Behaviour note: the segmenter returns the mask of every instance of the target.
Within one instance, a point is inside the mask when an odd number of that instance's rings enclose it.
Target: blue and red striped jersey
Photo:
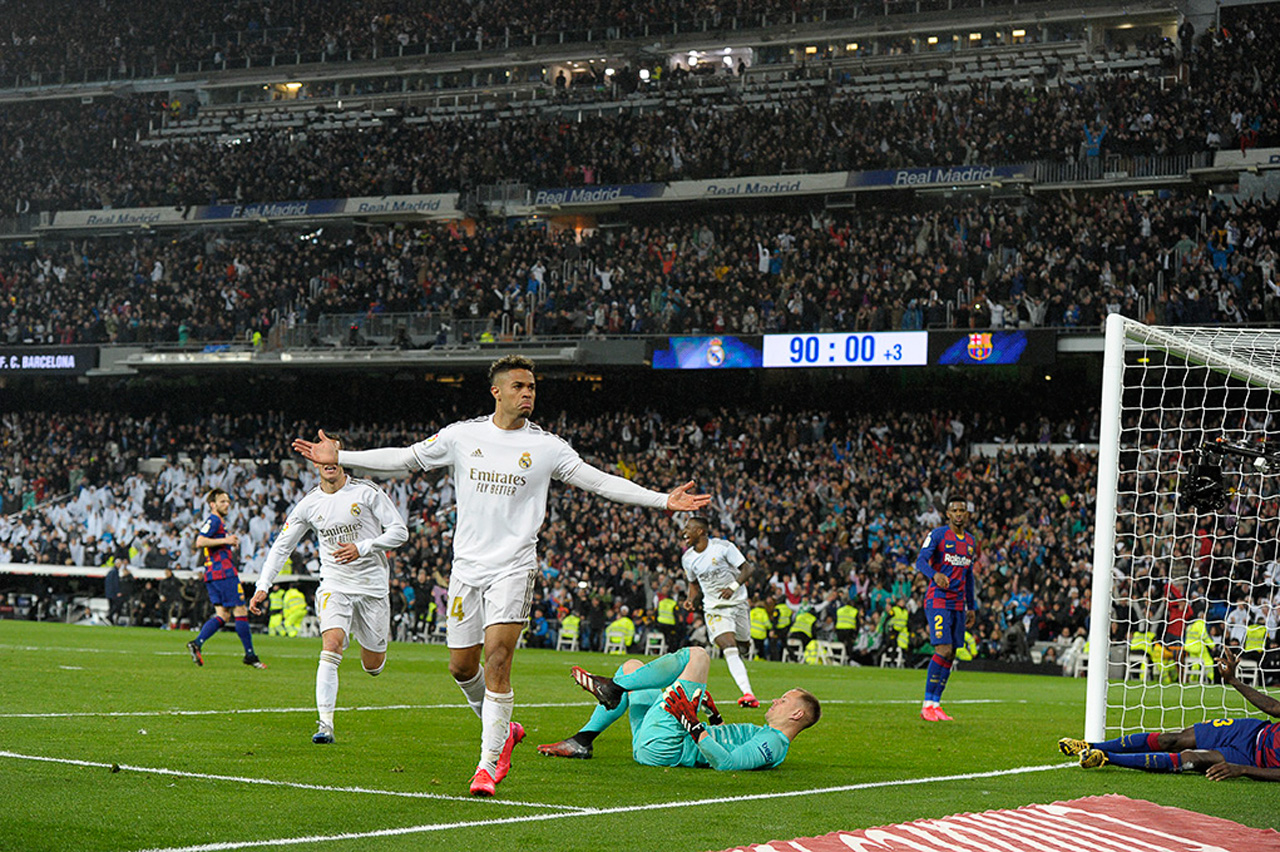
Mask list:
[[[1255,765],[1261,768],[1280,768],[1280,722],[1272,722],[1259,729],[1255,743]]]
[[[204,548],[204,566],[205,582],[211,582],[228,578],[237,578],[238,576],[231,554],[231,548],[228,544],[219,546]],[[217,514],[210,514],[199,530],[200,535],[210,538],[222,538],[226,536],[225,524]]]
[[[975,538],[969,533],[958,535],[948,526],[936,528],[929,533],[922,546],[916,561],[916,568],[930,580],[925,598],[925,606],[941,609],[960,610],[976,608],[972,566],[979,556]],[[936,585],[933,577],[938,571],[948,577],[948,588],[944,590]]]

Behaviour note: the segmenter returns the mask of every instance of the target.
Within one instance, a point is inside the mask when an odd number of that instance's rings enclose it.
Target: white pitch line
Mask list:
[[[0,751],[0,758],[9,758],[21,760],[144,773],[203,780],[221,781],[327,792],[356,793],[407,798],[467,802],[483,801],[514,806],[577,812],[582,812],[590,809],[567,805],[487,799],[408,791],[399,791],[351,786],[335,786],[271,780],[267,779],[190,772],[161,768],[106,763],[73,759],[21,754],[7,751]]]
[[[89,711],[34,713],[0,713],[0,719],[48,719],[61,718],[168,717],[303,713],[311,714],[315,712],[314,706],[273,708],[246,708],[211,710],[101,711]],[[469,710],[468,705],[460,703],[442,703],[438,704],[403,704],[342,707],[334,708],[339,712],[368,712],[406,710]],[[906,699],[858,700],[823,700],[823,705],[873,706],[890,705],[915,705],[920,699]],[[582,701],[578,702],[566,702],[520,703],[520,709],[595,707],[597,702]],[[1014,701],[994,699],[949,700],[949,705],[1010,704],[1027,704],[1026,700]]]
[[[1060,764],[1018,767],[1013,769],[956,775],[886,781],[793,791],[712,798],[692,801],[686,800],[606,808],[440,824],[432,824],[331,835],[315,835],[254,841],[224,842],[178,847],[150,848],[139,852],[223,852],[227,850],[301,845],[427,833],[499,825],[504,825],[668,809],[693,807],[874,789],[889,787],[971,780],[1055,770],[1076,766],[1073,761]]]

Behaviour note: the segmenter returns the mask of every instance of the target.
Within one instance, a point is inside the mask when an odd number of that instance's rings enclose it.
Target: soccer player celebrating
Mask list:
[[[643,666],[638,660],[627,660],[612,678],[593,675],[576,666],[573,670],[574,679],[601,702],[583,729],[567,740],[537,747],[542,755],[590,759],[595,738],[623,715],[630,716],[633,760],[643,765],[670,767],[709,767],[723,772],[775,768],[783,763],[797,734],[819,721],[821,710],[818,700],[805,689],[791,689],[768,705],[764,726],[746,723],[724,724],[705,689],[711,659],[705,649],[693,645],[660,657]],[[696,713],[701,706],[708,711],[708,723],[699,722]]]
[[[553,478],[619,502],[675,511],[695,511],[710,503],[710,495],[693,494],[691,481],[663,495],[586,464],[567,442],[529,422],[535,399],[534,364],[529,358],[513,355],[497,359],[488,371],[494,414],[456,423],[409,447],[342,452],[322,431],[317,442],[295,439],[292,447],[312,462],[357,467],[378,474],[391,476],[444,467],[450,468],[457,490],[457,525],[453,539],[453,561],[446,608],[450,672],[482,722],[480,761],[469,788],[472,795],[493,795],[508,766],[498,764],[509,739],[517,739],[524,731],[511,723],[514,701],[511,679],[512,660],[521,630],[528,621],[533,576],[536,571],[537,534],[545,518],[548,489]]]
[[[916,561],[916,568],[929,579],[925,600],[925,611],[934,652],[928,666],[925,697],[920,714],[925,721],[953,721],[942,709],[940,703],[955,657],[955,648],[964,645],[964,631],[973,625],[976,613],[975,587],[972,567],[979,554],[974,537],[966,529],[971,517],[965,497],[952,496],[947,505],[948,526],[936,528],[927,535]]]
[[[686,609],[692,611],[701,597],[704,607],[704,618],[709,638],[720,648],[730,672],[743,695],[737,700],[740,707],[759,708],[759,700],[754,696],[743,658],[750,641],[750,622],[747,590],[745,585],[753,572],[753,566],[732,542],[719,538],[709,538],[709,522],[704,516],[694,515],[683,525],[682,536],[687,547],[682,556],[682,566],[690,585],[690,594],[684,603]]]
[[[385,554],[408,540],[408,528],[388,495],[371,481],[349,477],[338,464],[316,465],[321,481],[292,510],[265,559],[249,609],[259,615],[274,580],[307,530],[314,530],[320,542],[321,581],[314,600],[320,623],[322,646],[316,679],[316,699],[319,721],[312,741],[320,745],[334,742],[334,715],[338,686],[338,668],[351,636],[360,644],[363,670],[374,677],[384,668],[390,630],[389,563]]]
[[[221,629],[228,620],[234,616],[234,626],[245,652],[243,663],[258,668],[266,668],[254,651],[247,610],[236,567],[231,555],[231,549],[239,544],[238,535],[227,533],[225,524],[232,502],[224,489],[214,488],[205,494],[210,513],[198,531],[194,548],[204,551],[204,580],[209,598],[215,609],[215,614],[206,621],[196,639],[189,642],[187,646],[194,662],[199,666],[203,665],[202,648],[204,643]]]
[[[1078,756],[1082,767],[1088,769],[1098,768],[1109,764],[1155,772],[1203,771],[1210,780],[1222,780],[1241,776],[1261,780],[1280,781],[1280,723],[1250,718],[1208,720],[1176,732],[1148,732],[1129,734],[1104,742],[1094,743],[1068,738],[1059,739],[1059,749],[1068,756]],[[1280,718],[1280,702],[1239,681],[1236,676],[1237,654],[1225,648],[1216,665],[1222,681],[1232,686],[1255,707],[1270,716]]]

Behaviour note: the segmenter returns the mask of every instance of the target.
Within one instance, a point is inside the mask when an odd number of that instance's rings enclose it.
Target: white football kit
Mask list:
[[[388,476],[448,466],[456,489],[457,523],[453,538],[453,560],[447,608],[449,648],[462,648],[482,644],[484,629],[491,624],[523,622],[528,618],[533,577],[537,569],[537,539],[546,514],[547,496],[552,478],[617,501],[654,508],[666,508],[668,496],[588,465],[566,441],[527,420],[519,429],[499,429],[490,415],[452,424],[411,447],[339,452],[339,463]]]
[[[746,559],[732,542],[719,538],[709,538],[706,546],[701,553],[691,547],[686,549],[682,556],[682,565],[688,582],[697,582],[701,590],[704,613],[709,639],[733,631],[736,641],[747,642],[750,638],[750,626],[747,589],[739,586],[728,598],[721,598],[721,591],[731,587]]]
[[[286,561],[304,535],[313,529],[319,540],[321,582],[316,594],[315,606],[322,631],[339,628],[369,651],[385,651],[390,632],[389,585],[389,561],[384,553],[404,543],[408,537],[407,525],[386,493],[371,481],[348,476],[343,486],[331,495],[316,486],[290,512],[287,520],[268,553],[255,588],[267,592]],[[351,563],[339,564],[332,553],[344,543],[355,543],[361,556]]]

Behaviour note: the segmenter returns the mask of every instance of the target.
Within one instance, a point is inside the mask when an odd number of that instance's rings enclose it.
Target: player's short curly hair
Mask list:
[[[498,376],[504,373],[514,370],[526,370],[532,373],[535,372],[535,365],[532,359],[526,356],[513,354],[504,356],[494,361],[489,368],[489,379],[491,386],[495,383]]]

